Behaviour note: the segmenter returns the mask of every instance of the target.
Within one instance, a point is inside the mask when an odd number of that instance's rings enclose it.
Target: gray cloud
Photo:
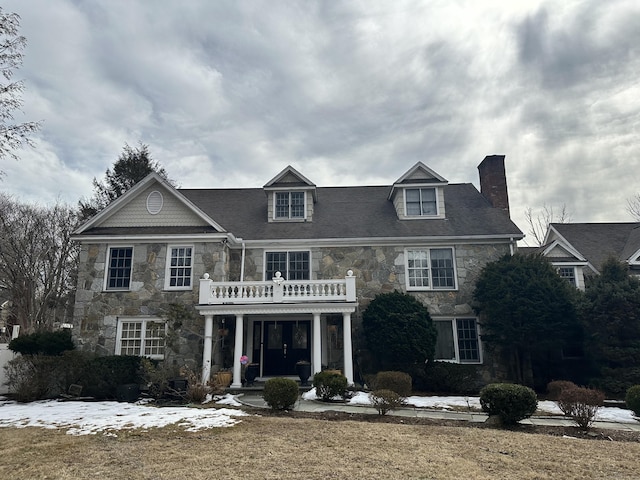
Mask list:
[[[27,200],[47,202],[61,196],[71,203],[91,193],[91,178],[101,177],[117,158],[124,144],[148,143],[154,157],[182,187],[261,186],[289,163],[319,185],[392,183],[420,159],[451,182],[477,182],[477,165],[486,154],[506,153],[513,218],[525,230],[523,211],[528,207],[566,204],[576,221],[631,220],[624,211],[626,199],[636,192],[640,103],[639,8],[630,0],[567,2],[558,0],[522,2],[369,1],[365,2],[176,2],[36,0],[8,0],[3,8],[22,15],[22,32],[29,41],[20,77],[25,79],[25,119],[44,119],[36,149],[21,152],[21,161],[1,165],[8,174],[0,187]]]

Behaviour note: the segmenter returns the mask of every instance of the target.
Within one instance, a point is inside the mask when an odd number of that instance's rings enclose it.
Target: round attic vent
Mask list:
[[[161,211],[163,204],[163,198],[162,194],[158,191],[153,191],[148,195],[146,204],[148,212],[153,215],[157,214]]]

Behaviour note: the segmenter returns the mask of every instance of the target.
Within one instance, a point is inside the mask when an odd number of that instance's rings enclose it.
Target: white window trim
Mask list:
[[[407,291],[431,291],[435,292],[444,291],[458,291],[458,281],[456,259],[456,251],[454,246],[441,245],[443,246],[415,247],[407,247],[404,251],[405,283]],[[434,249],[450,249],[452,253],[453,271],[454,283],[453,287],[442,287],[434,288],[431,270],[431,259],[430,250]],[[429,262],[429,287],[419,286],[410,286],[409,269],[409,263],[408,252],[411,251],[425,251],[429,252],[428,258]]]
[[[584,263],[573,263],[553,262],[552,260],[552,265],[560,277],[559,269],[562,267],[565,268],[573,268],[575,281],[574,287],[584,291],[585,286],[584,271]]]
[[[455,359],[442,359],[434,358],[434,361],[442,362],[455,363],[465,365],[478,365],[483,364],[483,351],[481,337],[481,327],[477,317],[471,316],[466,316],[453,317],[433,317],[432,320],[442,322],[449,322],[452,330],[453,336],[452,336],[454,345]],[[478,353],[479,361],[460,361],[459,344],[457,328],[456,323],[458,319],[475,319],[476,332],[478,345]]]
[[[183,291],[193,290],[193,285],[194,281],[193,277],[194,265],[194,260],[195,254],[194,245],[190,244],[177,244],[175,245],[167,245],[165,268],[165,280],[164,289],[174,291],[178,290]],[[191,248],[191,278],[190,285],[186,287],[184,286],[171,286],[170,283],[171,275],[170,277],[171,263],[171,250],[175,248]]]
[[[303,221],[307,219],[307,194],[306,190],[284,190],[274,191],[272,195],[273,213],[272,217],[274,221]],[[287,193],[289,196],[289,201],[290,202],[290,195],[293,193],[302,193],[304,202],[303,207],[303,217],[291,217],[291,204],[289,204],[288,217],[277,217],[277,202],[276,198],[278,193]]]
[[[135,249],[133,245],[129,244],[113,244],[111,245],[107,245],[105,263],[104,276],[103,287],[103,291],[108,292],[127,292],[132,290],[135,253]],[[109,273],[111,258],[111,250],[115,248],[132,248],[131,269],[129,283],[129,288],[108,288],[109,278]]]
[[[153,317],[119,317],[117,323],[117,328],[115,350],[115,355],[122,355],[122,329],[123,323],[129,322],[132,323],[142,323],[141,333],[142,332],[140,351],[138,356],[159,360],[163,360],[165,358],[165,354],[159,355],[145,355],[144,352],[145,344],[146,324],[150,322],[164,324],[166,335],[166,321],[161,318]],[[166,342],[165,342],[163,351],[166,353]]]
[[[403,206],[404,218],[409,219],[440,219],[444,218],[442,211],[441,201],[440,203],[441,188],[436,186],[422,185],[414,185],[409,187],[409,186],[402,189],[403,199]],[[408,214],[407,207],[407,190],[420,190],[422,189],[434,189],[435,193],[436,214],[432,215],[412,215]]]
[[[309,257],[309,279],[311,280],[313,277],[312,258],[312,254],[311,250],[307,249],[265,249],[263,253],[263,277],[265,281],[273,280],[270,278],[266,278],[267,268],[267,259],[266,257],[268,253],[286,253],[307,252]],[[283,277],[286,278],[288,272],[281,272]]]

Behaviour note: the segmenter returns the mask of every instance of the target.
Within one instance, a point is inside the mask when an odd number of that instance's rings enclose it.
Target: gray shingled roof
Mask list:
[[[629,256],[640,248],[640,223],[630,222],[626,223],[555,223],[551,224],[556,230],[563,237],[577,250],[599,271],[603,262],[611,256],[623,262],[627,261]]]
[[[267,222],[267,199],[264,189],[182,189],[178,191],[228,231],[246,240],[359,238],[416,237],[512,236],[516,239],[521,238],[522,233],[503,210],[491,207],[489,203],[472,184],[450,184],[445,187],[445,199],[446,219],[399,220],[388,196],[391,186],[335,187],[317,187],[318,202],[314,205],[313,219],[309,222]]]

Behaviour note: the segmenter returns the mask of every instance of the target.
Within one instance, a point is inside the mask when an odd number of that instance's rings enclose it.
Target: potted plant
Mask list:
[[[308,380],[311,375],[311,363],[305,360],[301,360],[296,363],[296,372],[300,378],[301,386],[309,386]]]
[[[246,367],[244,377],[245,375],[245,386],[253,386],[255,380],[259,375],[260,367],[260,363],[249,363]]]

